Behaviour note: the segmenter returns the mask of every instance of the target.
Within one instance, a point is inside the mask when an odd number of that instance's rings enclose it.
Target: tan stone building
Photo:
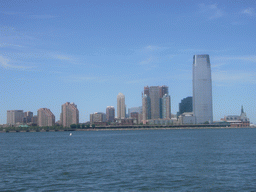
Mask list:
[[[117,119],[125,119],[126,117],[126,109],[125,102],[125,98],[124,94],[120,93],[117,95]]]
[[[51,109],[44,108],[40,108],[37,112],[37,119],[38,125],[39,127],[48,126],[54,126],[55,122],[55,118],[54,114],[49,110]]]
[[[24,115],[23,110],[7,110],[7,125],[15,125],[17,123],[22,123],[23,121],[23,119]]]
[[[70,127],[71,124],[78,124],[79,122],[79,112],[77,108],[77,105],[73,104],[75,103],[66,102],[66,103],[62,105],[62,109],[60,117],[60,122],[63,127]]]

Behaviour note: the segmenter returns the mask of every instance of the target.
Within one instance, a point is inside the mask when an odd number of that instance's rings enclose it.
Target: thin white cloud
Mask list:
[[[150,57],[144,60],[139,63],[141,65],[147,65],[151,63],[152,63],[153,59],[154,58]]]
[[[34,15],[24,12],[13,12],[9,11],[9,12],[4,11],[0,12],[5,15],[14,16],[21,16],[26,18],[37,19],[50,19],[58,17],[59,16],[47,14],[38,15]]]
[[[243,10],[242,11],[241,13],[251,16],[252,16],[256,15],[255,13],[255,9],[251,7],[248,8]]]
[[[229,86],[232,84],[237,84],[244,83],[249,84],[247,83],[254,84],[256,83],[256,75],[250,72],[231,71],[214,71],[216,72],[212,72],[212,77],[213,83],[217,83],[217,85],[225,86]]]
[[[256,55],[252,55],[250,56],[226,56],[214,57],[214,60],[220,60],[224,61],[231,60],[240,60],[245,61],[256,62]]]
[[[88,76],[84,75],[86,76],[80,75],[70,75],[67,79],[67,76],[66,76],[62,78],[66,81],[76,82],[79,83],[88,82],[92,82],[93,80],[93,83],[102,83],[108,81],[109,79],[108,77],[100,76]]]
[[[217,4],[206,5],[203,3],[201,4],[199,4],[199,6],[200,12],[204,13],[205,16],[209,18],[207,19],[216,19],[222,17],[224,15],[224,11],[222,9],[218,8]]]
[[[33,68],[34,67],[23,66],[13,65],[9,64],[9,62],[10,60],[6,58],[4,58],[4,57],[0,55],[0,66],[5,69],[13,69],[24,70]]]
[[[139,79],[126,81],[126,84],[146,84],[144,83],[149,82],[155,79],[153,78],[147,78],[143,79]]]
[[[20,15],[18,16],[22,15],[25,15],[27,13],[21,12],[7,11],[2,11],[1,13],[5,15]]]
[[[54,57],[53,58],[61,60],[70,61],[72,60],[70,56],[57,54],[52,56]]]
[[[0,47],[16,47],[20,48],[24,46],[18,45],[7,43],[0,43]]]
[[[72,64],[79,64],[82,62],[79,62],[79,59],[71,55],[62,54],[50,53],[49,52],[50,58],[52,58],[58,60],[59,60],[71,63]]]
[[[147,45],[149,46],[146,46],[138,50],[141,54],[142,51],[142,53],[146,53],[159,52],[169,49],[171,47],[164,47],[152,45]]]
[[[34,19],[49,19],[56,18],[58,17],[54,15],[50,15],[46,14],[44,15],[29,15],[29,18]]]

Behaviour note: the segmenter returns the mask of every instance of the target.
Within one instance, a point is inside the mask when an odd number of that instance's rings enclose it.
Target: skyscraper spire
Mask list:
[[[241,107],[241,114],[243,114],[244,113],[243,104]]]

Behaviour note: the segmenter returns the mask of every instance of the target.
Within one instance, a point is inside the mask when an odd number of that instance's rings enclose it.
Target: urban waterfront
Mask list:
[[[0,134],[0,168],[1,176],[0,187],[1,191],[117,191],[242,191],[254,191],[256,187],[256,129],[246,128],[236,129],[184,129],[168,130],[90,131],[80,131],[72,132],[72,136],[67,132],[49,132],[5,133]]]

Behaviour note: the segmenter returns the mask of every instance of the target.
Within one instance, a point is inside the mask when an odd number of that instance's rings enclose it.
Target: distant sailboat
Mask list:
[[[70,133],[69,136],[72,136],[72,133]]]

